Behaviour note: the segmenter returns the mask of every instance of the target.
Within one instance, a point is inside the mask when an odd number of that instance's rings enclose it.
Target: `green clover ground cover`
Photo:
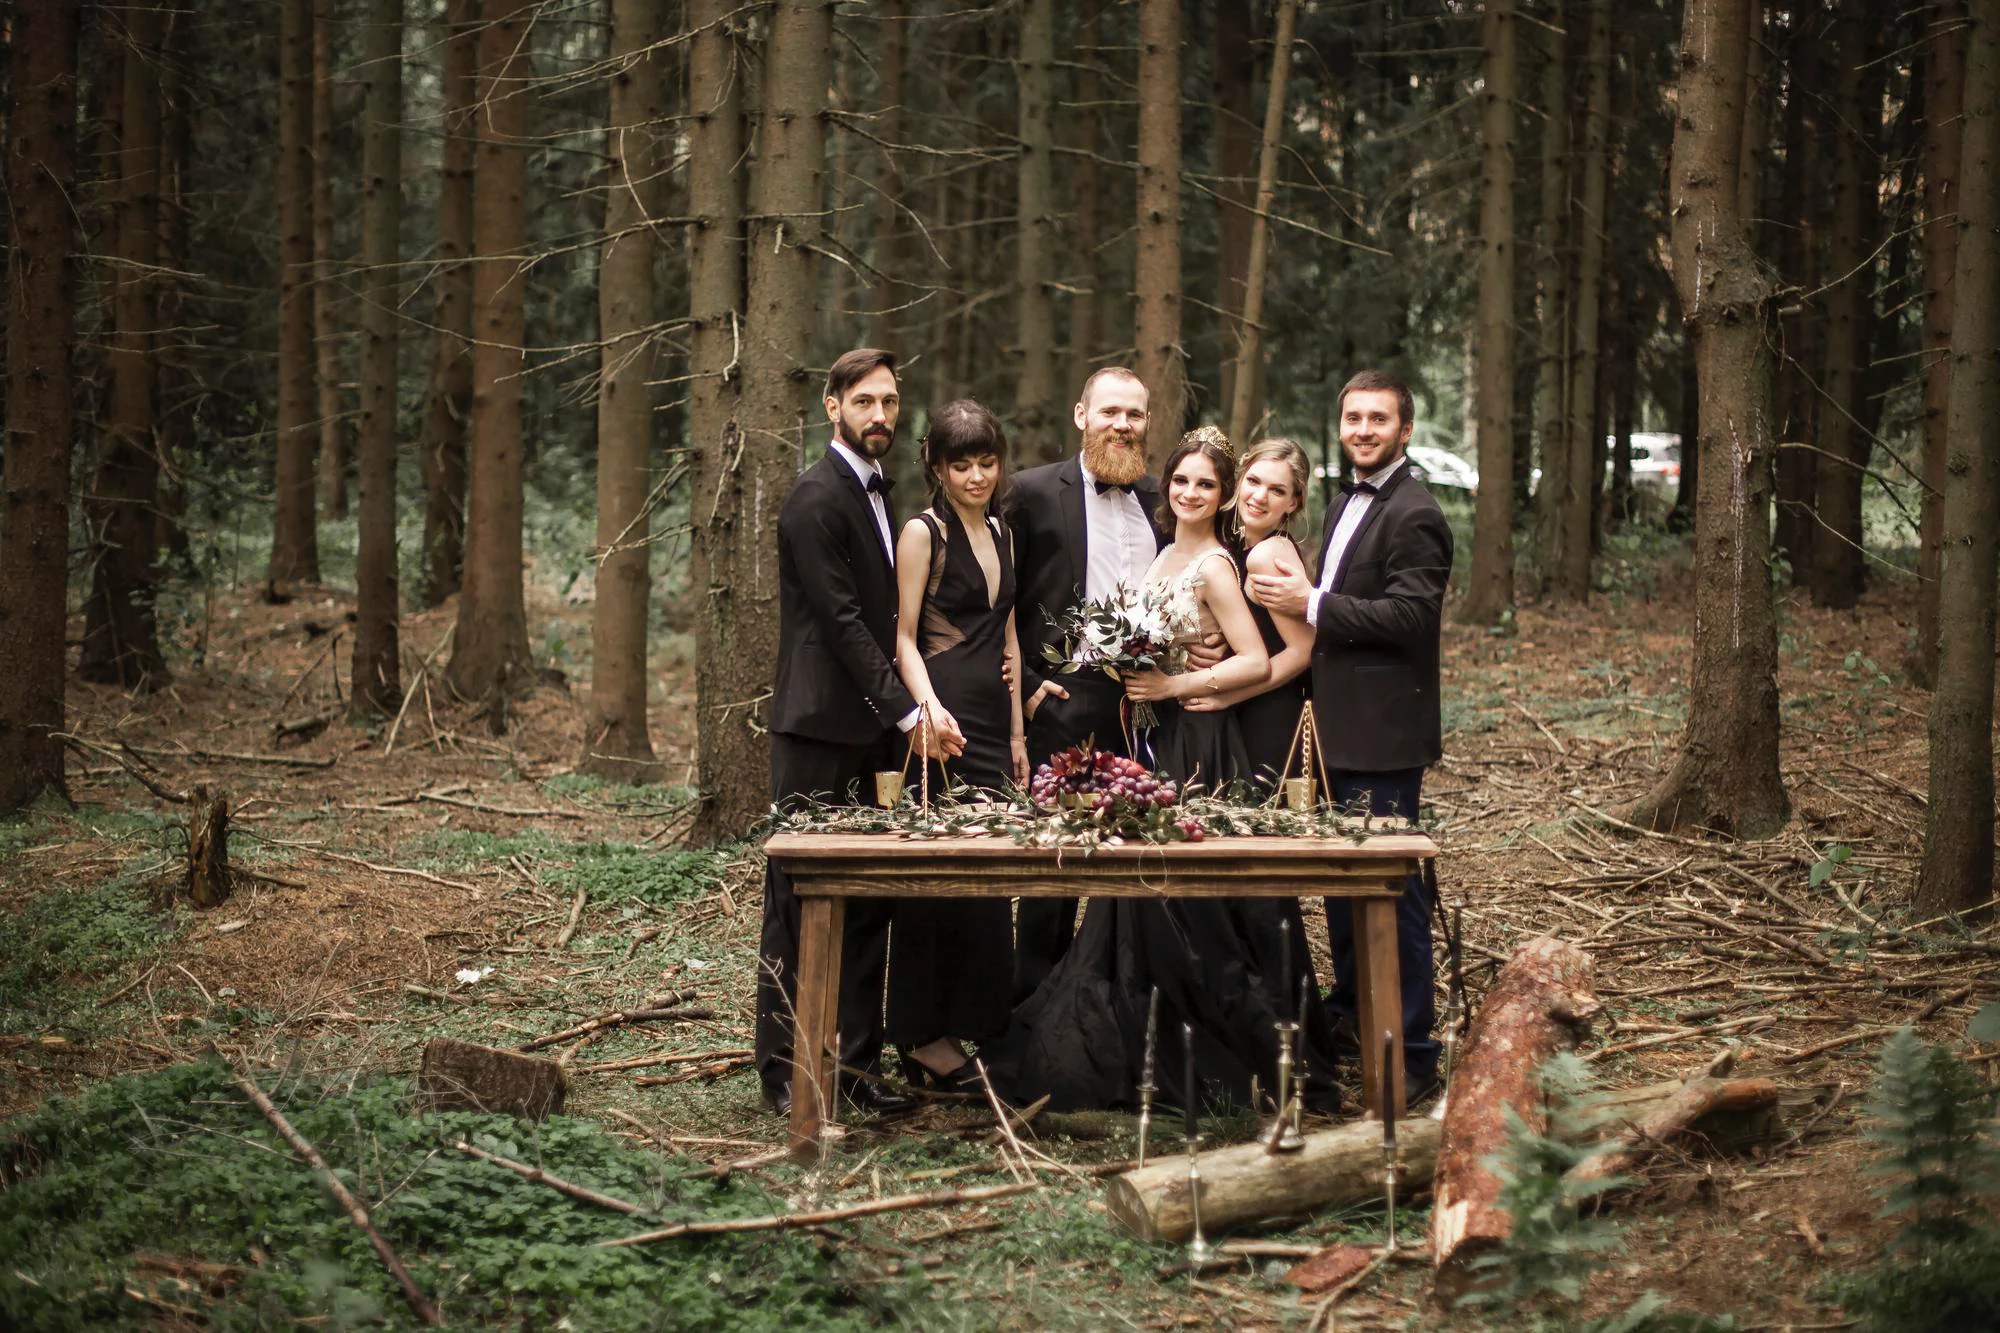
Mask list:
[[[266,1090],[372,1213],[378,1227],[454,1326],[650,1329],[859,1328],[882,1323],[890,1291],[857,1299],[811,1240],[785,1232],[598,1250],[593,1242],[645,1229],[648,1223],[581,1203],[448,1148],[455,1137],[656,1210],[661,1218],[756,1216],[782,1206],[754,1183],[687,1181],[676,1160],[630,1149],[593,1122],[559,1117],[538,1127],[501,1116],[450,1113],[418,1118],[407,1107],[407,1084],[384,1079],[344,1088],[289,1083]],[[57,1330],[157,1323],[158,1312],[126,1294],[136,1252],[148,1251],[239,1265],[242,1282],[222,1303],[202,1306],[211,1326],[231,1330],[299,1325],[414,1327],[414,1320],[360,1231],[333,1208],[312,1174],[233,1087],[223,1066],[210,1061],[110,1080],[17,1122],[0,1136],[0,1327]]]

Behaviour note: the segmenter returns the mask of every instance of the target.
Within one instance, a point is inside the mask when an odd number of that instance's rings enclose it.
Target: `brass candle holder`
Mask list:
[[[885,809],[893,808],[901,801],[905,787],[905,777],[903,772],[895,770],[885,770],[874,773],[875,804]]]
[[[1276,1106],[1275,1117],[1263,1136],[1266,1151],[1273,1154],[1300,1150],[1305,1145],[1299,1122],[1301,1088],[1299,1082],[1296,1052],[1301,1033],[1297,1023],[1281,1021],[1274,1025],[1278,1040]]]
[[[1137,1088],[1140,1100],[1137,1165],[1144,1168],[1147,1159],[1149,1134],[1155,1096],[1158,1091],[1156,1080],[1157,1020],[1158,1015],[1159,991],[1155,986],[1151,992],[1146,1032],[1141,1080]]]
[[[1198,1162],[1199,1135],[1188,1135],[1187,1148],[1189,1169],[1188,1180],[1189,1198],[1193,1229],[1187,1251],[1188,1263],[1198,1267],[1214,1259],[1219,1251],[1205,1238],[1201,1215],[1201,1179]]]
[[[1293,812],[1306,813],[1312,810],[1316,801],[1316,780],[1309,776],[1284,779],[1283,788],[1286,807]]]

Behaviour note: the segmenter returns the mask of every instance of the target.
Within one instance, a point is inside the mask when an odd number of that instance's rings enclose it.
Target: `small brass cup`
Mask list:
[[[1284,785],[1285,802],[1288,809],[1298,812],[1308,812],[1314,807],[1316,795],[1316,780],[1311,777],[1285,778]]]
[[[875,793],[877,804],[884,809],[894,808],[902,798],[905,786],[904,774],[898,770],[885,770],[874,773]]]

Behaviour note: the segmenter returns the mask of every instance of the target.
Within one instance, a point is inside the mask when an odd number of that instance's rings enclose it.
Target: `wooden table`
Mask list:
[[[845,901],[848,897],[1173,897],[1218,896],[1341,897],[1352,899],[1360,1031],[1363,1081],[1371,1106],[1379,1106],[1383,1078],[1389,1078],[1399,1113],[1405,1106],[1396,906],[1407,878],[1438,852],[1429,836],[1409,833],[1379,834],[1362,840],[1295,837],[1231,837],[1167,844],[1138,844],[1090,849],[1023,847],[1001,836],[912,839],[896,834],[780,833],[765,843],[769,860],[790,874],[801,909],[790,1144],[795,1153],[817,1150],[823,1123],[836,1116],[832,1062]],[[1382,1070],[1380,1033],[1392,1033],[1390,1069]]]

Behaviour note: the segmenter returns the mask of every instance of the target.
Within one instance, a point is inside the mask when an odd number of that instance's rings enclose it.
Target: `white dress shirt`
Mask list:
[[[870,477],[883,476],[879,462],[861,457],[836,436],[831,442],[831,448],[866,489]],[[883,494],[876,490],[869,490],[865,492],[874,516],[876,526],[892,569],[895,563],[895,547]],[[919,723],[921,707],[912,709],[896,722],[899,730],[907,734]]]
[[[1100,493],[1089,467],[1081,462],[1087,557],[1083,595],[1088,601],[1110,597],[1121,583],[1135,588],[1141,585],[1159,548],[1155,531],[1135,491],[1108,488]]]
[[[1376,498],[1374,493],[1357,488],[1348,495],[1327,548],[1317,590],[1308,601],[1306,617],[1308,624],[1316,628],[1322,599],[1332,589],[1346,551]],[[1365,477],[1358,477],[1356,481],[1377,486],[1387,481],[1406,460],[1406,456],[1400,456],[1390,464]]]
[[[864,458],[851,449],[845,442],[836,437],[831,442],[832,449],[866,489],[871,477],[879,478],[883,476],[879,462]],[[883,494],[876,490],[868,490],[866,495],[875,519],[877,528],[892,568],[894,564],[894,537],[890,529],[888,514]]]

